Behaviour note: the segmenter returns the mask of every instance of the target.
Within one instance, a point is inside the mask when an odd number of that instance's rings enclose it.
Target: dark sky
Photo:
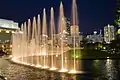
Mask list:
[[[109,23],[109,24],[113,24],[115,16],[115,14],[116,0],[77,0],[78,9],[79,21],[80,31],[85,32],[89,32],[89,33],[95,30],[103,29],[103,27]],[[3,18],[13,20],[18,22],[21,23],[28,19],[29,18],[33,18],[31,17],[35,16],[40,13],[40,14],[42,13],[42,9],[45,8],[47,9],[47,16],[49,16],[50,7],[53,6],[55,9],[55,17],[57,18],[58,13],[59,9],[59,6],[60,0],[0,0],[0,18]],[[65,14],[68,18],[71,14],[71,0],[62,0],[65,10]]]

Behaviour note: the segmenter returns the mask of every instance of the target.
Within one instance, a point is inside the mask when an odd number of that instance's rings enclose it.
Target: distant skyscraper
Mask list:
[[[107,43],[111,43],[109,42],[115,39],[115,27],[113,25],[109,25],[108,23],[108,25],[104,27],[104,41]]]

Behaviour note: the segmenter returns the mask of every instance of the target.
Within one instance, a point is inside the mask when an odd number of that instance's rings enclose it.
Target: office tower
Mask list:
[[[111,43],[109,42],[115,39],[115,27],[113,25],[109,25],[108,23],[108,25],[104,27],[104,41],[107,43]]]

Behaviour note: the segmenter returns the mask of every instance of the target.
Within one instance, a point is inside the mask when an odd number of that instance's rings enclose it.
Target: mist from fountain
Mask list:
[[[24,49],[23,51],[24,42],[23,44],[24,39],[23,36],[23,29],[24,31],[23,27],[23,23],[21,26],[21,30],[22,34],[20,34],[21,36],[21,40],[22,42],[20,46],[21,52],[21,58],[22,60],[20,61],[24,62],[24,58],[23,60],[24,56],[24,51],[23,53]],[[12,34],[15,35],[17,34]],[[17,38],[13,39],[14,40]],[[13,53],[15,53],[14,51]],[[15,36],[14,35],[14,37],[15,37]],[[18,38],[17,39],[18,41]],[[13,42],[14,44],[14,41]],[[15,47],[15,46],[14,45],[14,47]],[[14,49],[14,48],[13,47],[13,49]]]
[[[40,56],[41,54],[41,45],[40,47],[41,43],[41,26],[40,15],[38,15],[37,22],[37,65],[35,66],[40,67],[41,67],[42,63],[41,65],[41,60],[42,60]]]
[[[66,24],[64,15],[64,11],[62,1],[60,4],[59,15],[59,19],[58,28],[59,26],[58,30],[59,32],[58,33],[60,36],[60,45],[61,53],[60,51],[61,55],[61,67],[60,72],[67,72],[68,71],[65,65],[65,64],[64,60],[65,62],[64,55],[64,50],[63,50],[65,46],[64,41],[65,32],[64,34],[65,30],[66,32]]]
[[[31,40],[31,22],[29,18],[28,20],[28,24],[27,28],[28,26],[27,33],[27,56],[31,56],[31,54],[32,54],[30,50],[31,48],[30,49],[31,45],[30,47],[31,43],[30,44]],[[26,62],[29,64],[30,66],[30,62]]]
[[[26,23],[25,21],[23,25],[24,26],[23,29],[24,27],[23,31],[24,35],[23,34],[23,38],[24,50],[23,52],[24,54],[23,53],[24,57],[27,57],[27,49],[28,51],[27,46],[27,41],[26,43],[27,39],[27,31],[26,26],[27,28]],[[27,59],[25,58],[23,58],[25,63],[27,63]]]
[[[43,68],[49,68],[48,65],[48,53],[47,48],[48,50],[47,40],[48,36],[47,31],[47,26],[46,15],[46,11],[44,7],[43,12],[43,17],[42,30],[42,48],[43,62]]]
[[[51,56],[50,54],[51,58],[51,65],[50,70],[56,70],[54,59],[54,39],[55,29],[55,25],[54,21],[55,23],[54,18],[54,11],[53,7],[51,7],[50,14],[51,15],[50,18],[50,30],[51,44],[51,52],[50,50]]]
[[[72,0],[72,26],[74,27],[78,26],[78,20],[77,7],[76,0]],[[76,31],[77,33],[76,28],[74,28],[73,41],[73,48],[74,56],[75,58],[77,45],[75,44],[77,44],[76,41],[77,34]],[[69,73],[76,73],[76,59],[74,58],[73,64],[72,69]]]

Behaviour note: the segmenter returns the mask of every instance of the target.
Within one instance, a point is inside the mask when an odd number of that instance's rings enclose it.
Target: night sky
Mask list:
[[[78,9],[79,21],[80,30],[81,32],[90,33],[94,30],[104,29],[102,28],[109,23],[109,24],[113,24],[115,18],[115,14],[116,0],[77,0]],[[0,18],[8,19],[13,20],[17,22],[21,23],[25,21],[29,18],[32,19],[33,16],[37,16],[37,14],[42,14],[42,9],[45,8],[47,9],[47,16],[49,17],[49,10],[52,5],[55,9],[55,18],[57,19],[59,8],[60,0],[0,0]],[[71,13],[71,0],[62,0],[63,2],[64,7],[65,11],[65,16],[70,17]]]

